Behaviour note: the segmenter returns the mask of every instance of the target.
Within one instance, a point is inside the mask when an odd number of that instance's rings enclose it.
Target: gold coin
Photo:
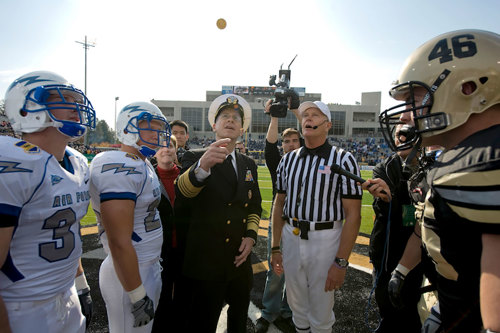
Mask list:
[[[219,18],[216,23],[217,27],[222,30],[223,29],[225,29],[227,24],[225,19],[221,18]]]

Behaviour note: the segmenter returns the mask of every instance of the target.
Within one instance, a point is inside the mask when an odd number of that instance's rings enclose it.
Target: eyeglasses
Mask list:
[[[226,113],[222,113],[219,117],[224,120],[228,120],[231,119],[235,121],[241,121],[241,116],[237,114],[233,114],[233,115]]]

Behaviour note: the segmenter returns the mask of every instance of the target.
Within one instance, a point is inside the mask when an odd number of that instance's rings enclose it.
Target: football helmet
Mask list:
[[[385,138],[394,149],[394,138],[391,134],[394,126],[401,122],[400,117],[405,112],[412,112],[416,135],[403,149],[408,148],[408,144],[414,143],[421,138],[431,137],[451,130],[465,123],[472,113],[481,113],[492,106],[500,103],[500,35],[492,32],[477,30],[459,30],[440,35],[427,42],[414,51],[406,61],[399,77],[394,86],[390,91],[390,96],[399,101],[404,102],[382,112],[379,119]],[[416,99],[416,90],[424,98]],[[473,88],[468,90],[463,88],[466,83]]]
[[[218,115],[221,110],[227,107],[231,107],[235,110],[239,111],[242,117],[243,123],[242,122],[243,131],[246,131],[250,125],[252,113],[251,108],[248,102],[242,97],[238,95],[230,94],[223,94],[225,95],[218,96],[211,104],[209,108],[208,117],[209,122],[212,127]]]
[[[148,102],[134,102],[125,106],[120,112],[117,119],[117,137],[120,142],[138,149],[141,154],[146,157],[154,156],[157,150],[162,147],[168,147],[170,142],[171,129],[165,117],[157,106]],[[144,135],[143,131],[155,132],[156,134],[152,140],[149,136]],[[158,128],[150,126],[154,120],[161,126]],[[140,140],[148,145],[138,145]],[[144,120],[146,123],[140,125]]]
[[[91,103],[82,91],[74,87],[65,79],[59,75],[48,71],[35,71],[24,75],[15,80],[7,89],[5,97],[5,112],[9,120],[14,131],[24,133],[31,133],[41,131],[48,127],[55,127],[62,133],[71,138],[76,139],[84,135],[87,128],[94,129],[96,122],[95,111]],[[53,111],[60,109],[74,111],[78,113],[78,121],[62,120],[55,117]]]

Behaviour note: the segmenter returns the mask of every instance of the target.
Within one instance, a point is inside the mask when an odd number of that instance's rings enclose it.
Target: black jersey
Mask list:
[[[482,248],[482,233],[500,234],[500,125],[496,125],[472,135],[453,148],[445,152],[439,157],[427,178],[430,188],[426,198],[424,215],[423,240],[427,250],[434,260],[438,274],[438,292],[445,329],[454,326],[459,331],[478,332],[481,326],[479,303],[480,264]]]

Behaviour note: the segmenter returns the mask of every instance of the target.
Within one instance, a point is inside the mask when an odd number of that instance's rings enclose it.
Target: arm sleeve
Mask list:
[[[342,175],[342,198],[347,199],[362,199],[362,191],[361,186],[356,184],[356,181],[351,179],[346,179],[348,178]],[[347,152],[346,153],[342,160],[342,167],[346,170],[356,175],[360,176],[360,170],[356,160],[351,153]]]
[[[258,176],[257,167],[253,161],[251,161],[252,165],[251,170],[253,177],[254,181],[252,187],[252,197],[250,201],[249,207],[249,211],[247,219],[247,229],[245,233],[245,237],[251,237],[256,243],[257,239],[259,225],[262,212],[261,200],[261,196],[259,187],[258,182]]]
[[[200,182],[197,178],[195,172],[198,162],[199,158],[194,153],[190,151],[186,151],[183,156],[182,161],[182,169],[179,177],[176,183],[176,196],[181,199],[184,198],[192,198],[197,196],[201,191],[204,187],[210,176],[209,176]]]
[[[277,144],[278,143],[269,143],[266,139],[266,143],[264,152],[266,164],[269,170],[272,182],[273,190],[273,197],[276,191],[277,172],[277,168],[281,158]]]

